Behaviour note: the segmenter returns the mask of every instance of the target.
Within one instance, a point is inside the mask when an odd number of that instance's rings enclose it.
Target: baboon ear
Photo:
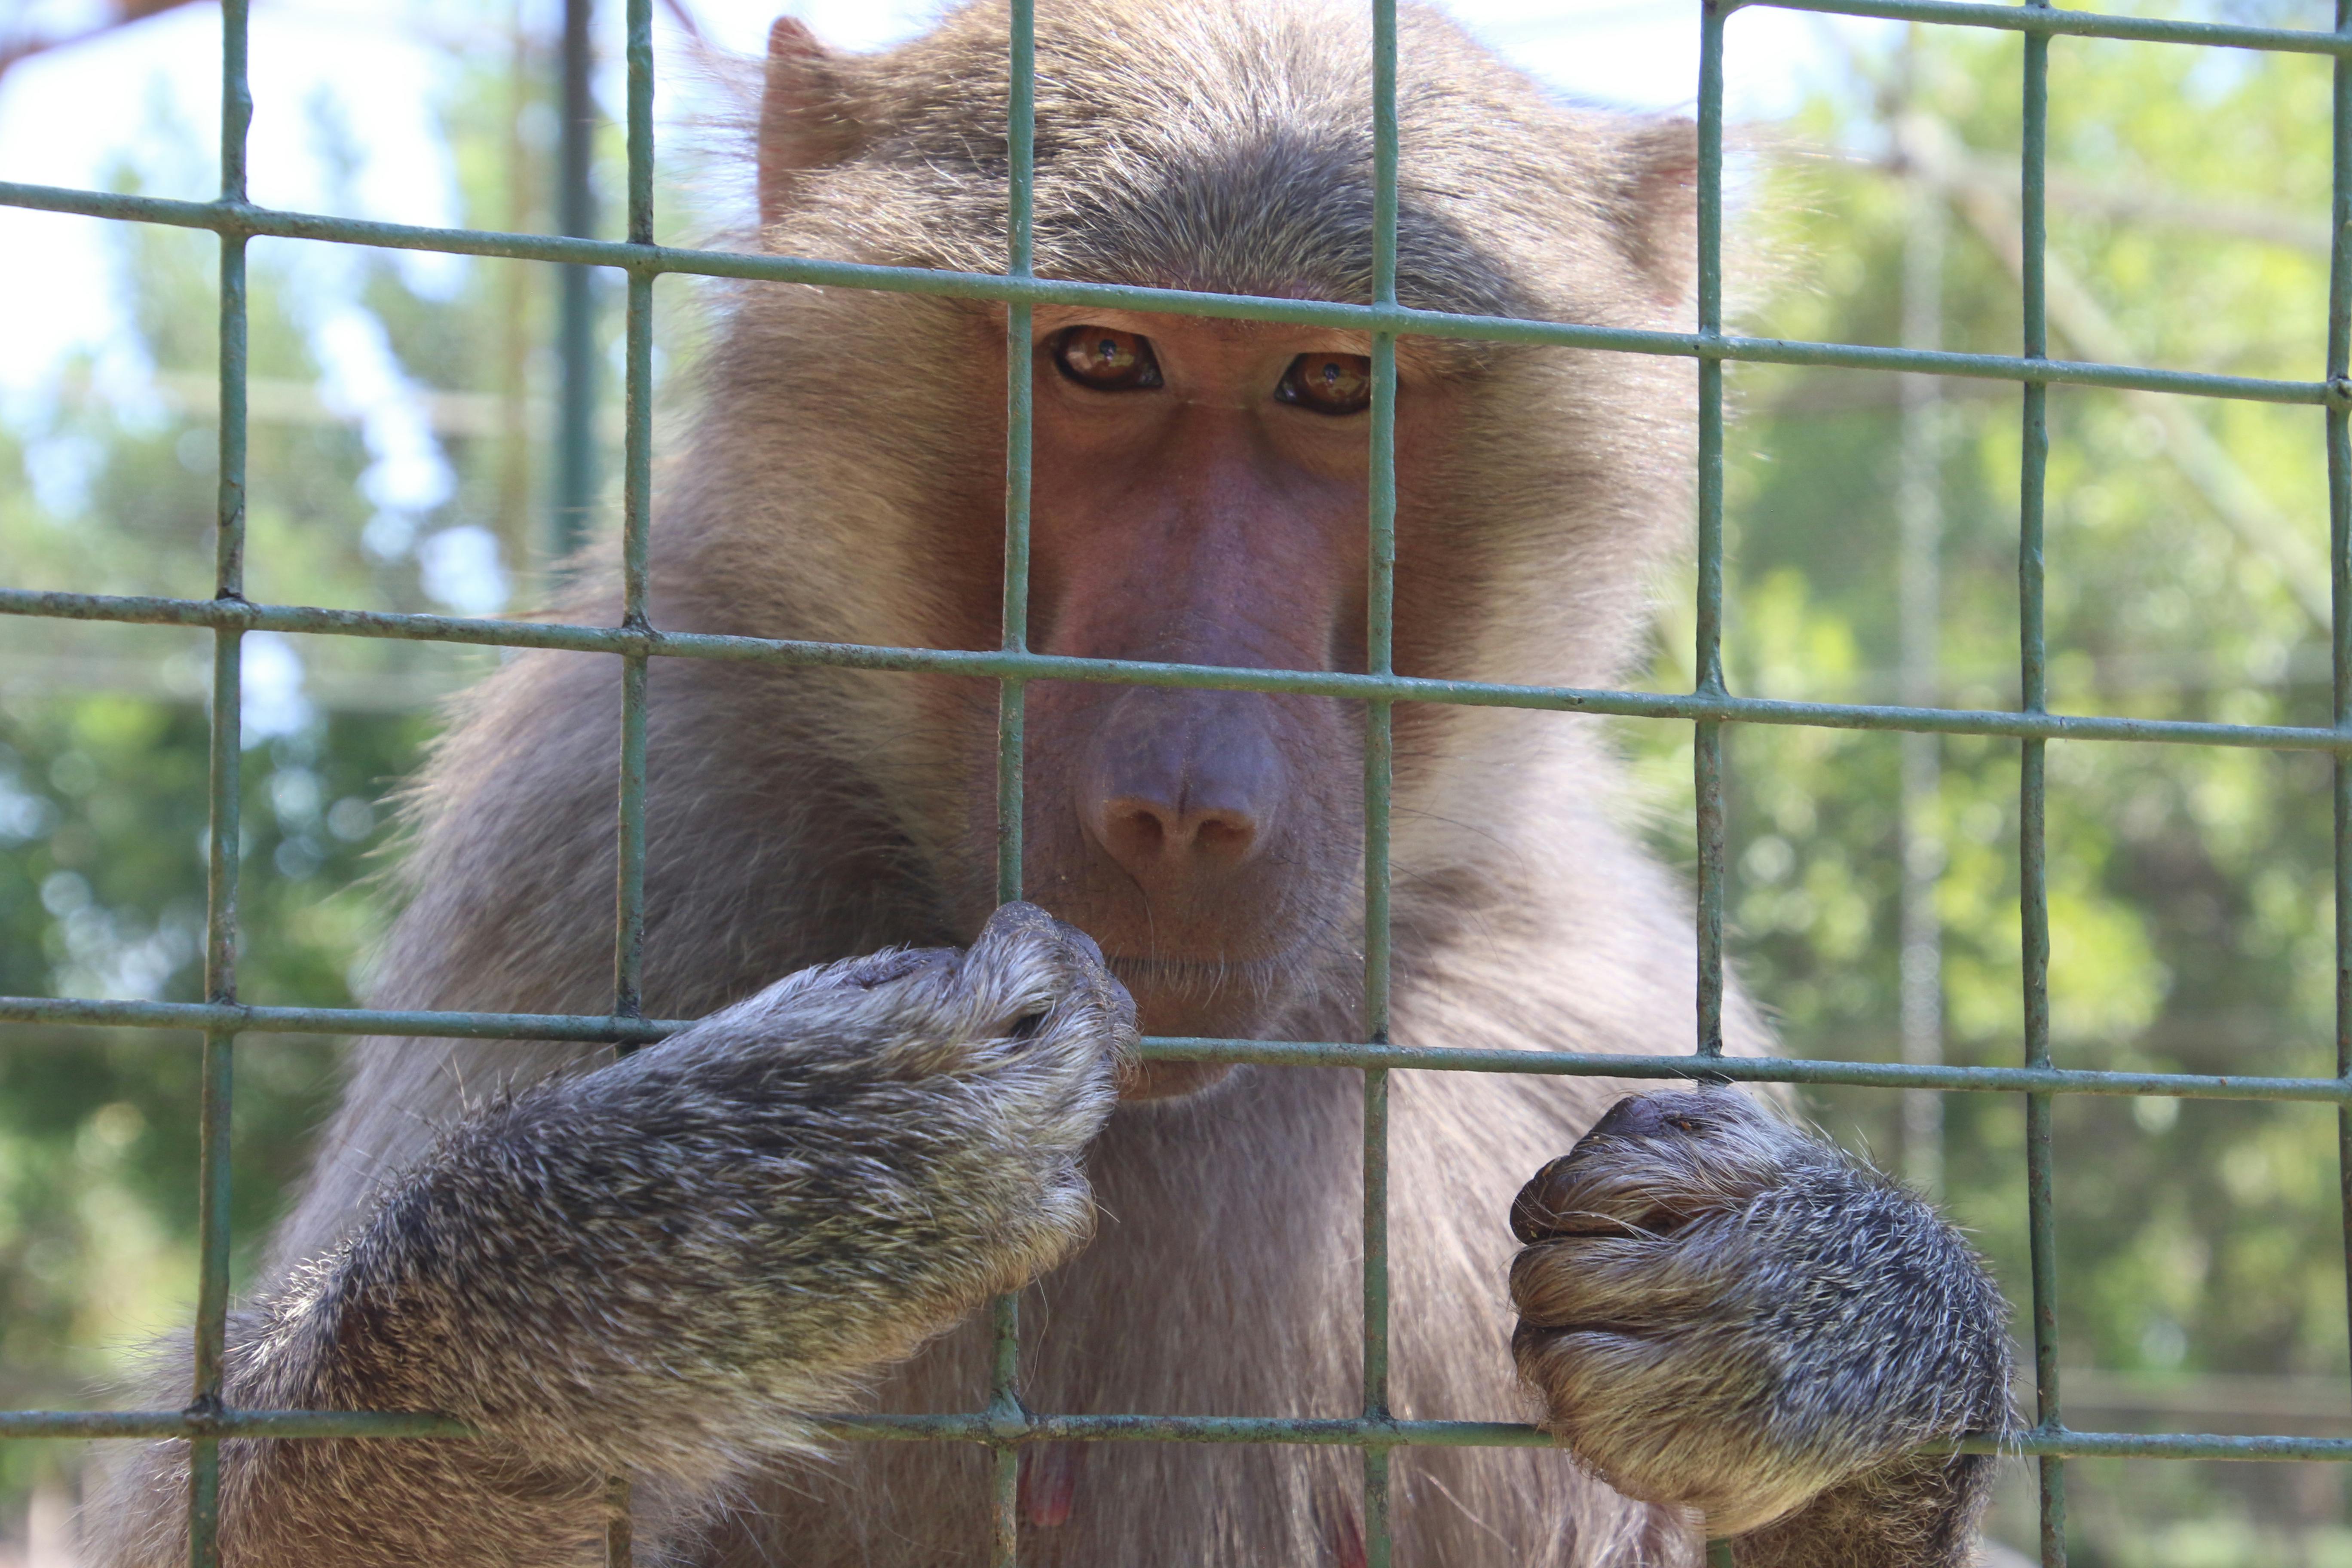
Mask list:
[[[1621,144],[1616,208],[1621,246],[1663,302],[1678,303],[1689,296],[1696,268],[1696,179],[1698,161],[1696,125],[1689,121],[1670,120],[1648,122],[1632,131]]]
[[[863,131],[851,110],[847,83],[838,63],[800,19],[781,16],[771,27],[758,140],[758,192],[761,228],[778,222],[792,204],[798,177],[808,171],[844,160],[858,148]]]

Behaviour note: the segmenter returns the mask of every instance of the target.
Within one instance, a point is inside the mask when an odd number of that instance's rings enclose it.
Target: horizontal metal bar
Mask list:
[[[291,1410],[224,1410],[205,1415],[173,1410],[73,1412],[0,1410],[0,1439],[144,1439],[200,1437],[371,1438],[466,1438],[474,1435],[469,1425],[451,1417],[425,1413],[346,1412]]]
[[[2042,36],[2058,35],[2352,57],[2352,37],[2340,33],[2191,22],[2033,6],[1957,3],[1953,0],[1724,0],[1725,10],[1759,7],[2007,30]]]
[[[1011,1423],[982,1415],[882,1415],[831,1418],[820,1424],[824,1434],[847,1440],[1093,1441],[1256,1443],[1375,1447],[1552,1447],[1556,1441],[1534,1426],[1513,1423],[1313,1418],[1129,1415],[1034,1415]],[[2060,1428],[1995,1436],[1984,1433],[1927,1446],[1927,1451],[1956,1451],[2021,1457],[2148,1458],[2181,1459],[2352,1461],[2352,1438],[2191,1434],[2082,1433]]]
[[[2195,1434],[2081,1433],[2063,1428],[2054,1432],[2031,1431],[1997,1442],[1973,1437],[1950,1446],[1965,1452],[1988,1452],[2023,1457],[2235,1460],[2352,1461],[2352,1438]]]
[[[1390,676],[1084,658],[1027,653],[910,648],[247,603],[0,589],[0,615],[361,637],[625,655],[688,658],[776,665],[906,671],[984,679],[1062,679],[1668,719],[2064,740],[2156,742],[2352,753],[2352,733],[2321,729],[2012,711],[1792,701],[1697,693],[1653,693]]]
[[[1706,1057],[1686,1053],[1653,1056],[1148,1037],[1140,1047],[1144,1058],[1309,1067],[1381,1068],[1622,1079],[1852,1085],[1959,1091],[2070,1093],[2198,1099],[2292,1100],[2352,1105],[2352,1079],[2335,1078],[2266,1078],[2048,1068],[1861,1062],[1761,1057]]]
[[[1124,1415],[1067,1415],[1031,1414],[1024,1419],[1004,1419],[983,1414],[877,1415],[829,1417],[819,1425],[826,1436],[853,1441],[1119,1441],[1281,1444],[1339,1447],[1413,1446],[1547,1447],[1554,1441],[1531,1426],[1511,1423],[1371,1420],[1364,1417],[1322,1418]]]
[[[2290,381],[2068,361],[1650,331],[1433,311],[1393,305],[1365,305],[1044,279],[522,234],[397,225],[214,202],[201,203],[0,181],[0,205],[251,235],[683,274],[1040,304],[1055,303],[1303,324],[1432,338],[1511,342],[1662,355],[2106,387],[2284,404],[2352,405],[2352,383]],[[2014,16],[2000,6],[1957,7]]]
[[[1550,1447],[1554,1440],[1530,1425],[1483,1422],[1129,1415],[1035,1415],[1013,1420],[983,1414],[884,1415],[825,1417],[815,1426],[826,1436],[848,1441],[968,1441],[1002,1444],[1043,1441],[1120,1441],[1278,1444],[1337,1447]],[[0,1411],[0,1439],[142,1439],[209,1437],[467,1439],[477,1436],[471,1426],[452,1417],[412,1413],[228,1410],[204,1416],[169,1410],[88,1412]],[[2242,1460],[2352,1461],[2352,1438],[2189,1434],[2084,1433],[2061,1429],[1998,1436],[1975,1435],[1939,1447],[2010,1456]]]
[[[637,1044],[653,1042],[688,1026],[688,1020],[650,1020],[613,1016],[323,1008],[0,996],[0,1023],[56,1026],[137,1027],[224,1033],[373,1035],[436,1038],[482,1038],[583,1041]]]
[[[1148,1059],[1359,1068],[1371,1068],[1647,1079],[1841,1084],[1973,1092],[2042,1092],[2352,1104],[2352,1080],[2336,1078],[2278,1078],[1864,1062],[1781,1058],[1654,1056],[1153,1037],[1142,1040],[1139,1053]],[[287,1033],[422,1037],[577,1040],[636,1044],[657,1040],[689,1026],[690,1021],[627,1019],[610,1016],[286,1007],[0,996],[0,1024],[95,1027],[141,1027],[219,1033]]]

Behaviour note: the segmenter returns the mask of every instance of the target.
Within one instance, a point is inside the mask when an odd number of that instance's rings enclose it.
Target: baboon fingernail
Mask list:
[[[1510,1222],[1515,1237],[1528,1245],[1559,1235],[1570,1217],[1565,1195],[1567,1155],[1549,1163],[1520,1190],[1512,1205]]]

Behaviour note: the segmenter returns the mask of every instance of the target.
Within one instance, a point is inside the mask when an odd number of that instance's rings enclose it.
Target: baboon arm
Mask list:
[[[1131,1007],[1081,937],[1029,909],[998,916],[970,954],[899,952],[804,973],[617,1065],[530,1089],[458,1127],[392,1185],[355,1233],[235,1320],[226,1394],[235,1407],[439,1411],[472,1424],[481,1441],[250,1441],[226,1445],[222,1514],[227,1561],[246,1568],[573,1562],[601,1532],[607,1477],[634,1476],[670,1497],[707,1498],[763,1456],[813,1444],[809,1417],[852,1397],[860,1380],[1068,1254],[1089,1232],[1092,1199],[1076,1161],[1111,1108],[1116,1057],[1133,1033]],[[117,1563],[173,1556],[184,1448],[159,1445],[140,1490],[158,1528],[121,1544]]]

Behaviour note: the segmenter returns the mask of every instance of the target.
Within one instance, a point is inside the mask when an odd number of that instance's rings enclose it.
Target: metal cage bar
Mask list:
[[[1365,1422],[1377,1428],[1389,1423],[1390,1293],[1388,1247],[1389,1068],[1368,1064],[1363,1068],[1361,1152],[1362,1397]],[[1364,1037],[1370,1046],[1389,1044],[1391,966],[1391,867],[1393,704],[1377,697],[1365,701],[1364,786]],[[1395,461],[1396,333],[1376,330],[1371,338],[1371,392],[1368,486],[1366,672],[1375,678],[1392,676],[1397,500]],[[1373,303],[1391,307],[1397,303],[1399,196],[1398,29],[1396,0],[1372,0]],[[1361,1447],[1366,1568],[1389,1568],[1391,1559],[1390,1447],[1374,1441]]]
[[[1724,852],[1723,743],[1721,719],[1708,715],[1695,722],[1693,754],[1696,851],[1696,1055],[1710,1058],[1722,1058]],[[1727,697],[1721,655],[1723,579],[1723,363],[1719,358],[1701,358],[1697,363],[1696,678],[1694,695],[1706,700]],[[1697,119],[1696,220],[1696,307],[1698,335],[1703,342],[1721,339],[1722,316],[1723,47],[1728,8],[1718,0],[1701,0]]]
[[[194,1327],[190,1416],[212,1416],[223,1410],[226,1321],[229,1302],[232,1104],[235,1029],[219,1027],[204,1036],[199,1117],[199,1279]],[[236,994],[237,902],[240,854],[242,630],[224,625],[215,628],[209,738],[205,992],[211,1004],[235,1004]],[[219,407],[215,599],[244,599],[248,309],[246,237],[224,232],[220,237],[218,351]],[[247,76],[248,17],[247,0],[222,0],[223,53],[220,163],[223,202],[244,200],[252,102]],[[187,1548],[193,1568],[215,1568],[219,1560],[220,1454],[217,1437],[191,1436]]]
[[[614,957],[612,1015],[617,1020],[643,1016],[649,657],[640,650],[622,654],[615,842]],[[649,579],[652,474],[654,273],[632,268],[626,279],[624,347],[624,428],[621,626],[635,632],[650,629]],[[654,219],[653,61],[650,0],[625,0],[626,238],[634,246],[652,245]],[[606,1481],[606,1554],[608,1568],[630,1568],[635,1552],[629,1477],[616,1474]],[[615,1054],[627,1055],[636,1043],[620,1040]],[[567,395],[584,404],[586,390],[571,388]],[[585,517],[575,513],[572,526],[584,533]]]
[[[1736,696],[1536,686],[1347,672],[1265,669],[1038,654],[837,644],[544,622],[524,622],[229,601],[0,589],[0,615],[140,624],[213,626],[501,647],[746,661],[783,666],[919,671],[995,679],[1062,679],[1670,719],[2044,739],[2122,741],[2337,753],[2352,749],[2352,737],[2334,728],[2130,719],[2108,716],[1800,701]],[[0,1010],[30,999],[3,998]]]
[[[2352,374],[2352,57],[2338,54],[2333,65],[2331,145],[2331,242],[2326,370],[2331,384],[2344,384]],[[2332,719],[2339,731],[2352,732],[2352,438],[2345,408],[2330,406],[2325,416],[2330,536]],[[2352,755],[2339,752],[2333,760],[2332,786],[2336,961],[2336,1059],[2338,1076],[2352,1083]],[[2348,1301],[2352,1301],[2352,1103],[2338,1110],[2339,1184],[2346,1232]],[[2337,34],[2352,37],[2352,0],[2336,0]]]
[[[2058,1395],[2050,1110],[2059,1093],[2325,1102],[2338,1108],[2350,1294],[2352,1290],[2352,0],[2339,0],[2333,31],[2227,26],[1948,0],[1701,0],[1696,330],[1675,332],[1433,313],[1398,302],[1398,36],[1395,0],[1372,0],[1373,298],[1358,305],[1076,283],[1034,277],[1034,0],[1010,7],[1006,270],[971,274],[667,247],[654,242],[651,0],[626,4],[628,232],[622,242],[389,225],[258,208],[246,199],[247,0],[224,0],[221,197],[200,203],[0,183],[0,205],[211,230],[220,238],[220,471],[215,594],[201,600],[0,590],[0,615],[208,627],[214,636],[204,1004],[0,997],[0,1022],[194,1031],[202,1042],[199,1281],[193,1399],[184,1411],[0,1412],[0,1438],[178,1437],[191,1442],[190,1563],[218,1563],[218,1442],[226,1437],[434,1439],[469,1436],[464,1424],[434,1415],[225,1409],[220,1377],[228,1297],[228,1118],[234,1040],[244,1032],[604,1040],[625,1053],[684,1026],[642,1015],[647,687],[655,658],[950,673],[998,680],[998,894],[1022,892],[1024,687],[1044,679],[1320,695],[1364,704],[1364,1029],[1360,1043],[1151,1037],[1145,1058],[1354,1068],[1363,1073],[1362,1415],[1336,1419],[1032,1414],[1019,1400],[1016,1298],[995,1303],[989,1403],[971,1415],[840,1416],[822,1425],[841,1439],[972,1441],[991,1450],[992,1562],[1017,1563],[1019,1447],[1034,1440],[1244,1442],[1355,1447],[1362,1455],[1368,1568],[1391,1563],[1389,1460],[1396,1447],[1540,1447],[1549,1439],[1524,1425],[1394,1419],[1388,1408],[1387,1127],[1389,1073],[1397,1068],[2006,1091],[2024,1096],[2037,1396],[2036,1426],[2000,1443],[1983,1434],[1945,1447],[2038,1458],[2045,1568],[2064,1563],[2063,1462],[2067,1456],[2352,1460],[2352,1438],[2079,1433],[2063,1426]],[[263,630],[610,653],[622,661],[613,1012],[604,1016],[244,1006],[236,989],[241,637]],[[614,626],[523,623],[249,604],[243,595],[247,243],[262,236],[618,268],[626,279],[621,605]],[[663,632],[653,626],[648,591],[655,284],[667,273],[958,296],[1007,307],[1003,630],[993,652],[895,648]],[[1045,302],[1350,328],[1370,333],[1374,374],[1368,488],[1367,645],[1362,672],[1260,670],[1037,655],[1027,645],[1034,306]],[[1402,701],[1614,714],[1692,722],[1697,839],[1697,1037],[1691,1054],[1642,1058],[1398,1046],[1390,1042],[1390,837],[1393,708]],[[1409,333],[1693,358],[1698,395],[1696,677],[1691,692],[1659,694],[1400,678],[1393,669],[1396,338]],[[1727,360],[2010,379],[2023,387],[2019,552],[2021,702],[2013,711],[1790,702],[1733,696],[1723,674],[1723,366]],[[2000,736],[2018,741],[2025,1061],[2006,1069],[1723,1056],[1724,726],[1737,722]],[[1722,331],[1723,49],[1728,16],[1753,5],[2022,33],[2023,343],[2014,357],[1740,337]],[[2327,1079],[2133,1073],[2056,1068],[2049,1055],[2044,750],[2051,740],[2129,741],[2325,752],[2334,762],[2338,1071]],[[2061,384],[2310,405],[2325,410],[2330,512],[2334,707],[2327,729],[2145,721],[2048,712],[2042,603],[2047,388]],[[2050,359],[2042,273],[2049,43],[2063,36],[2310,53],[2333,58],[2333,220],[2326,377],[2313,383]],[[630,1557],[626,1479],[608,1489],[610,1560]]]
[[[1696,1057],[1711,1064],[1723,1058],[1725,841],[1723,721],[1711,716],[1694,722],[1693,763],[1696,855]],[[1713,699],[1727,696],[1722,658],[1724,479],[1724,365],[1718,357],[1696,361],[1695,696]],[[1719,0],[1701,0],[1697,114],[1696,323],[1701,341],[1720,340],[1722,324],[1723,53],[1729,6]],[[1708,1542],[1709,1568],[1733,1568],[1734,1552],[1729,1541]]]
[[[2087,362],[1724,335],[1709,342],[1697,334],[1381,306],[973,273],[540,235],[404,225],[266,208],[245,203],[199,202],[0,181],[0,205],[252,235],[752,280],[863,289],[994,301],[1056,302],[1229,319],[1393,331],[1398,335],[1582,348],[1669,356],[2096,386],[2265,402],[2327,405],[2352,403],[2352,387],[2329,382],[2242,376]],[[2311,47],[2299,53],[2352,54],[2352,40],[2335,34],[2298,33],[2344,47]],[[2063,31],[2088,37],[2135,36],[2084,26]],[[1785,0],[1742,0],[1742,8],[1782,8]]]
[[[1146,1037],[1139,1052],[1143,1059],[1297,1066],[1397,1068],[1644,1079],[1845,1085],[1870,1087],[2352,1104],[2352,1081],[2343,1078],[2273,1078],[2153,1073],[2051,1068],[1990,1068],[1772,1058],[1649,1056],[1198,1037]],[[0,1024],[195,1030],[232,1026],[239,1032],[596,1041],[641,1046],[683,1028],[691,1021],[614,1018],[609,1016],[415,1012],[0,997]]]
[[[2050,951],[2046,872],[2046,740],[2031,737],[2021,742],[2019,837],[2021,932],[2024,1057],[2029,1068],[2050,1066],[2048,979]],[[2018,565],[2021,708],[2032,712],[2047,711],[2043,539],[2049,443],[2046,385],[2028,383],[2022,390]],[[2050,1095],[2029,1091],[2024,1101],[2030,1279],[2038,1430],[2061,1430]],[[2025,34],[2021,103],[2021,305],[2023,352],[2028,359],[2046,359],[2046,188],[2049,35]],[[2063,1458],[2046,1455],[2038,1460],[2040,1544],[2043,1568],[2063,1568],[2065,1561]]]
[[[1011,656],[1027,653],[1034,428],[1033,305],[1024,300],[1008,302],[1006,333],[1006,455],[1001,649]],[[1018,1560],[1020,1451],[1014,1441],[1026,1417],[1019,1394],[1019,1298],[1008,1291],[991,1303],[991,1383],[987,1413],[996,1437],[992,1446],[992,1563],[994,1568],[1013,1568]],[[1009,11],[1007,277],[1024,279],[1034,276],[1034,0],[1012,0]],[[997,895],[1001,901],[1019,899],[1024,891],[1025,734],[1025,684],[1016,672],[1000,679],[997,798]]]

